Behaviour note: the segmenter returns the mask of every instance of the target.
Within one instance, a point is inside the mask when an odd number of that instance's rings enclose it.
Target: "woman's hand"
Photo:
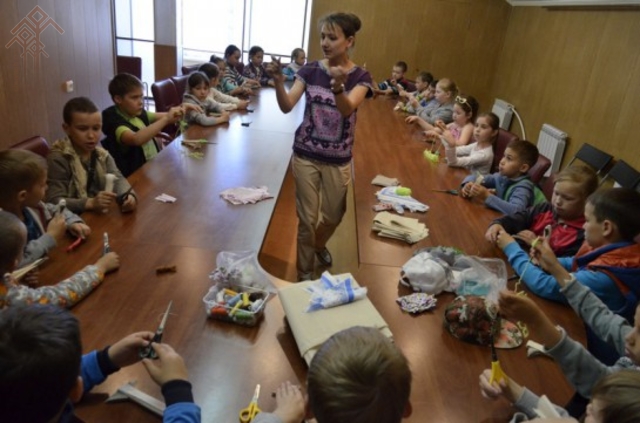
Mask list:
[[[265,65],[265,69],[270,78],[274,79],[274,83],[284,83],[285,77],[282,71],[281,62],[277,57],[271,56],[271,62]]]
[[[329,73],[332,78],[330,82],[332,92],[338,90],[346,83],[347,79],[347,73],[345,69],[341,66],[334,66],[329,68]]]

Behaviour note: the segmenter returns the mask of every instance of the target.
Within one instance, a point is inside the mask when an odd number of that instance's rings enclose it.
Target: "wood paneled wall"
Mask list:
[[[68,99],[78,96],[88,96],[101,108],[109,106],[112,102],[107,90],[108,81],[114,76],[113,31],[111,15],[111,0],[80,1],[76,0],[3,0],[0,4],[0,42],[0,121],[2,129],[0,149],[4,149],[15,143],[34,135],[41,135],[51,142],[62,135],[62,108]],[[22,48],[16,43],[5,49],[5,45],[12,39],[11,29],[21,21],[35,6],[39,6],[65,31],[61,35],[51,26],[42,31],[40,38],[49,57],[40,56],[39,65],[35,68],[33,60],[30,56],[25,67],[21,58]],[[63,92],[62,83],[68,80],[74,80],[74,93]]]
[[[393,63],[402,59],[409,64],[408,78],[414,79],[416,74],[423,70],[430,71],[436,78],[449,77],[457,83],[463,92],[475,96],[480,102],[481,110],[490,110],[493,103],[491,85],[496,71],[497,59],[502,46],[511,7],[503,0],[400,0],[388,1],[350,0],[346,2],[339,0],[314,0],[312,9],[309,60],[315,60],[322,57],[317,20],[328,13],[337,11],[352,12],[359,16],[362,22],[362,28],[356,37],[356,45],[351,58],[360,65],[365,63],[375,79],[381,81],[389,77]]]
[[[503,50],[500,56],[493,84],[492,94],[513,104],[522,116],[528,138],[536,141],[542,124],[549,123],[568,133],[570,138],[563,162],[568,161],[583,142],[589,142],[640,169],[640,128],[638,121],[640,106],[640,10],[590,11],[569,9],[557,11],[534,7],[519,7],[513,9],[510,17]],[[519,125],[513,122],[512,131],[519,133]]]
[[[154,46],[155,68],[155,80],[157,81],[177,75],[181,75],[181,70],[177,70],[177,51],[176,46],[155,44]]]

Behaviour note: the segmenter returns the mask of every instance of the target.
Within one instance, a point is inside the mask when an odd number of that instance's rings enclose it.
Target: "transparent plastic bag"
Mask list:
[[[498,295],[501,290],[506,289],[507,279],[507,274],[506,267],[503,261],[499,259],[488,259],[471,256],[459,255],[456,259],[451,269],[453,273],[453,279],[451,288],[454,289],[457,295],[474,295],[484,297],[490,301],[496,303],[498,299]]]
[[[216,262],[217,268],[208,276],[216,286],[223,288],[248,287],[276,293],[276,289],[273,284],[269,276],[261,267],[258,262],[257,253],[254,251],[222,251],[217,255]]]
[[[491,302],[497,302],[499,291],[506,288],[507,277],[506,267],[503,261],[499,259],[488,259],[461,254],[458,250],[448,247],[435,247],[416,251],[411,259],[402,267],[400,283],[411,288],[415,291],[436,295],[443,291],[454,292],[459,295],[473,295],[485,297]]]

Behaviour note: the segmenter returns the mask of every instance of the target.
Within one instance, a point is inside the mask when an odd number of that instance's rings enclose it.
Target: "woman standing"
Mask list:
[[[299,280],[311,280],[314,267],[314,255],[323,266],[331,266],[332,258],[326,247],[327,242],[340,222],[346,210],[346,196],[351,177],[352,148],[354,141],[357,108],[367,96],[372,96],[370,74],[349,59],[349,50],[355,45],[355,35],[361,27],[360,19],[356,15],[348,13],[333,13],[322,18],[319,23],[321,28],[321,43],[324,59],[308,63],[299,70],[292,88],[287,92],[284,86],[285,79],[278,60],[267,65],[267,71],[274,80],[278,104],[284,114],[292,110],[305,92],[307,96],[303,121],[296,131],[293,146],[292,170],[295,180],[297,213],[299,220],[297,240],[297,271]]]

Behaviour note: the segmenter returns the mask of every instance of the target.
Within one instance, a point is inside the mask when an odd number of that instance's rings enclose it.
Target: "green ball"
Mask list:
[[[410,196],[412,193],[411,189],[406,187],[399,187],[397,188],[396,189],[396,193],[397,195],[406,196]]]

